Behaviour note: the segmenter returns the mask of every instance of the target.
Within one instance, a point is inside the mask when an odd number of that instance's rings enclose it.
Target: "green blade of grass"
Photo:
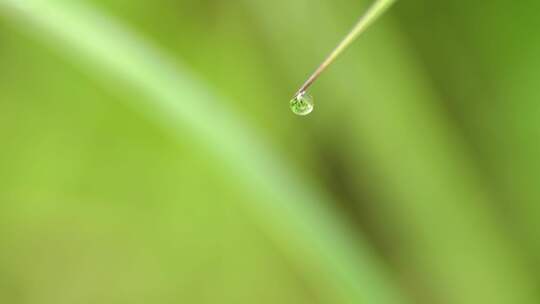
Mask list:
[[[101,15],[89,7],[73,1],[37,1],[1,0],[0,12],[41,38],[52,44],[56,50],[63,52],[100,78],[107,78],[112,89],[121,84],[127,84],[144,95],[147,102],[132,101],[131,105],[148,116],[180,140],[183,131],[190,130],[209,151],[216,151],[216,155],[224,164],[237,172],[237,177],[248,193],[256,199],[250,208],[261,224],[289,256],[308,271],[319,271],[322,280],[331,284],[321,285],[320,292],[342,303],[406,303],[385,272],[384,267],[363,243],[349,233],[339,217],[328,207],[331,201],[325,194],[306,186],[271,149],[216,97],[209,90],[205,85],[165,56],[112,20]]]
[[[324,71],[348,48],[360,35],[388,9],[396,0],[376,0],[369,8],[366,13],[362,15],[350,32],[345,36],[335,48],[298,90],[295,95],[295,97],[305,92]]]

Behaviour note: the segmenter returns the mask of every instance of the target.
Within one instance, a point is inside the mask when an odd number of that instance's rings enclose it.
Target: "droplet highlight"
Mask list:
[[[293,113],[297,115],[304,116],[309,114],[313,111],[314,107],[313,99],[311,96],[304,93],[300,93],[302,94],[299,94],[294,98],[290,101],[290,107]]]

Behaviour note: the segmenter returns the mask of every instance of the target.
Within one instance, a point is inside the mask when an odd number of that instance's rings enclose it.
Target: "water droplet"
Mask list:
[[[310,95],[305,94],[305,92],[300,94],[299,94],[294,98],[290,101],[290,107],[293,113],[298,115],[303,116],[310,114],[313,110],[314,106],[313,99]]]

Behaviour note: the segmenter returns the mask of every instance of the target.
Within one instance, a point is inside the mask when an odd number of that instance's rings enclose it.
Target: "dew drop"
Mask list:
[[[313,99],[310,95],[305,94],[305,92],[299,94],[294,98],[290,101],[290,107],[293,113],[297,115],[304,116],[310,114],[313,110],[314,106]]]

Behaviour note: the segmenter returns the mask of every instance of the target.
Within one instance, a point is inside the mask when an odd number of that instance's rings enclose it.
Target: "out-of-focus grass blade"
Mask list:
[[[450,2],[440,5],[431,2],[411,4],[403,17],[421,7],[427,11],[438,10],[440,18],[436,18],[430,23],[443,34],[428,40],[423,37],[432,35],[423,31],[425,27],[421,21],[414,22],[408,31],[412,34],[432,72],[437,85],[442,88],[452,102],[452,111],[456,112],[484,166],[489,168],[491,182],[496,188],[499,203],[504,204],[505,220],[517,240],[525,241],[523,254],[529,257],[536,270],[540,267],[540,190],[537,183],[540,179],[540,165],[538,158],[540,147],[537,132],[539,128],[540,96],[537,84],[540,77],[540,37],[533,32],[540,27],[540,21],[536,16],[540,8],[540,1],[527,1],[516,3],[505,1],[493,1],[488,8],[478,2],[464,10],[457,3]],[[458,20],[459,26],[446,27]],[[501,24],[502,18],[509,21]],[[442,61],[441,56],[450,59]]]
[[[147,114],[175,135],[175,130],[190,130],[211,151],[227,166],[234,169],[235,177],[255,199],[252,208],[263,226],[299,264],[311,270],[318,269],[327,282],[335,282],[323,292],[336,297],[346,303],[404,303],[403,299],[386,276],[382,267],[366,246],[361,244],[348,233],[338,217],[326,206],[329,201],[324,194],[309,188],[297,178],[257,135],[250,132],[249,127],[244,124],[200,82],[182,69],[178,69],[164,56],[118,24],[78,2],[66,1],[1,0],[0,12],[14,20],[23,28],[32,25],[31,32],[53,44],[56,49],[70,55],[78,63],[90,69],[101,79],[108,79],[112,88],[120,84],[128,84],[147,97],[147,103],[134,103],[133,106]]]

